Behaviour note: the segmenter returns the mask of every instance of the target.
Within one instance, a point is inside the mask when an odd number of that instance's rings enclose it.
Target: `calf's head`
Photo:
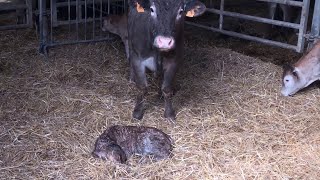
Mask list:
[[[175,48],[176,42],[177,33],[182,33],[184,20],[185,16],[190,17],[196,17],[202,15],[205,11],[206,8],[205,5],[197,0],[131,0],[130,2],[131,10],[135,11],[138,13],[142,13],[150,18],[147,19],[151,22],[146,24],[151,25],[151,30],[152,34],[153,46],[161,51],[169,51]]]
[[[313,57],[307,56],[301,59],[300,64],[299,64],[295,66],[287,65],[284,66],[284,70],[282,79],[282,81],[283,79],[281,92],[283,96],[289,96],[294,94],[300,90],[308,86],[312,83],[320,78],[320,62],[318,57]]]
[[[281,91],[282,95],[287,96],[292,95],[299,91],[301,89],[306,87],[315,81],[320,79],[320,40],[316,41],[315,40],[315,44],[311,50],[305,55],[298,60],[293,66],[289,65],[285,65],[283,74],[282,79],[282,89]]]
[[[116,15],[111,15],[107,16],[104,20],[102,30],[104,31],[108,31],[112,33],[119,34],[119,32],[124,25],[121,24],[121,20],[122,16]]]
[[[301,89],[306,86],[306,84],[302,78],[300,72],[294,67],[290,65],[285,65],[283,74],[282,79],[283,80],[282,85],[281,93],[283,96],[287,96],[295,94],[295,93]]]

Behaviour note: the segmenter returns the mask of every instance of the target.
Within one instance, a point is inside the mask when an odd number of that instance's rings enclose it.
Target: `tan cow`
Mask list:
[[[320,40],[318,40],[314,46],[308,53],[298,60],[295,64],[291,65],[287,65],[284,67],[282,87],[281,93],[285,96],[289,96],[294,94],[303,88],[307,87],[309,85],[315,81],[320,79]]]

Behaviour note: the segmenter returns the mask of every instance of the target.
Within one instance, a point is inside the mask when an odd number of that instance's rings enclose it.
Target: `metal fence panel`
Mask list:
[[[7,0],[9,1],[4,1],[0,2],[0,13],[6,17],[11,22],[3,23],[5,24],[0,24],[0,30],[16,29],[21,28],[28,28],[33,26],[32,8],[33,4],[33,0],[21,0],[11,1]],[[11,14],[15,14],[16,19],[11,19],[11,20],[8,18]]]
[[[217,32],[227,35],[244,39],[258,42],[270,45],[294,50],[298,52],[303,52],[307,27],[308,18],[309,12],[310,0],[303,0],[302,2],[298,1],[288,0],[258,0],[256,1],[270,2],[279,3],[288,5],[292,6],[301,7],[301,16],[299,24],[294,23],[275,20],[238,13],[226,11],[224,9],[225,4],[225,0],[220,0],[220,9],[211,8],[207,8],[207,12],[219,15],[219,27],[213,27],[196,23],[191,22],[187,22],[188,24],[196,26]],[[224,16],[232,17],[251,21],[258,22],[290,28],[299,30],[298,35],[298,39],[297,44],[293,45],[285,43],[253,36],[240,33],[232,31],[226,30],[223,28],[224,20]],[[320,1],[320,0],[316,0],[316,1]]]
[[[39,52],[47,55],[48,48],[59,45],[93,42],[106,41],[114,39],[107,33],[102,32],[103,19],[110,14],[119,14],[124,13],[126,9],[126,5],[124,0],[50,0],[49,3],[45,1],[39,0],[39,16],[40,38],[40,45]]]

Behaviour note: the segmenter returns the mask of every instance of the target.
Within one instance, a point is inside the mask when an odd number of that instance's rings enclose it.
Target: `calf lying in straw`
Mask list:
[[[312,49],[304,56],[298,60],[295,64],[291,65],[287,65],[284,67],[282,87],[281,93],[285,96],[293,95],[294,94],[303,88],[307,87],[309,85],[315,81],[320,79],[320,40],[318,40]]]
[[[95,148],[92,153],[94,157],[97,157],[105,160],[109,160],[115,162],[125,163],[130,156],[135,154],[140,155],[151,155],[156,160],[160,160],[171,156],[171,152],[173,148],[171,138],[160,130],[155,128],[149,127],[125,126],[113,126],[108,128],[104,133],[100,135],[95,144]]]

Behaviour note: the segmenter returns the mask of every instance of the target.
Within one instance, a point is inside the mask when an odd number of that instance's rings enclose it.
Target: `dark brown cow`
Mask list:
[[[144,98],[147,92],[147,86],[146,69],[156,72],[163,81],[161,87],[165,102],[165,109],[164,116],[172,120],[175,120],[175,113],[172,106],[173,88],[173,82],[175,75],[183,56],[183,45],[184,43],[183,36],[185,16],[192,17],[198,16],[204,13],[206,8],[204,4],[196,0],[129,0],[128,28],[129,42],[129,55],[131,67],[134,73],[134,78],[139,91],[133,113],[133,117],[137,119],[142,119],[144,112]]]

